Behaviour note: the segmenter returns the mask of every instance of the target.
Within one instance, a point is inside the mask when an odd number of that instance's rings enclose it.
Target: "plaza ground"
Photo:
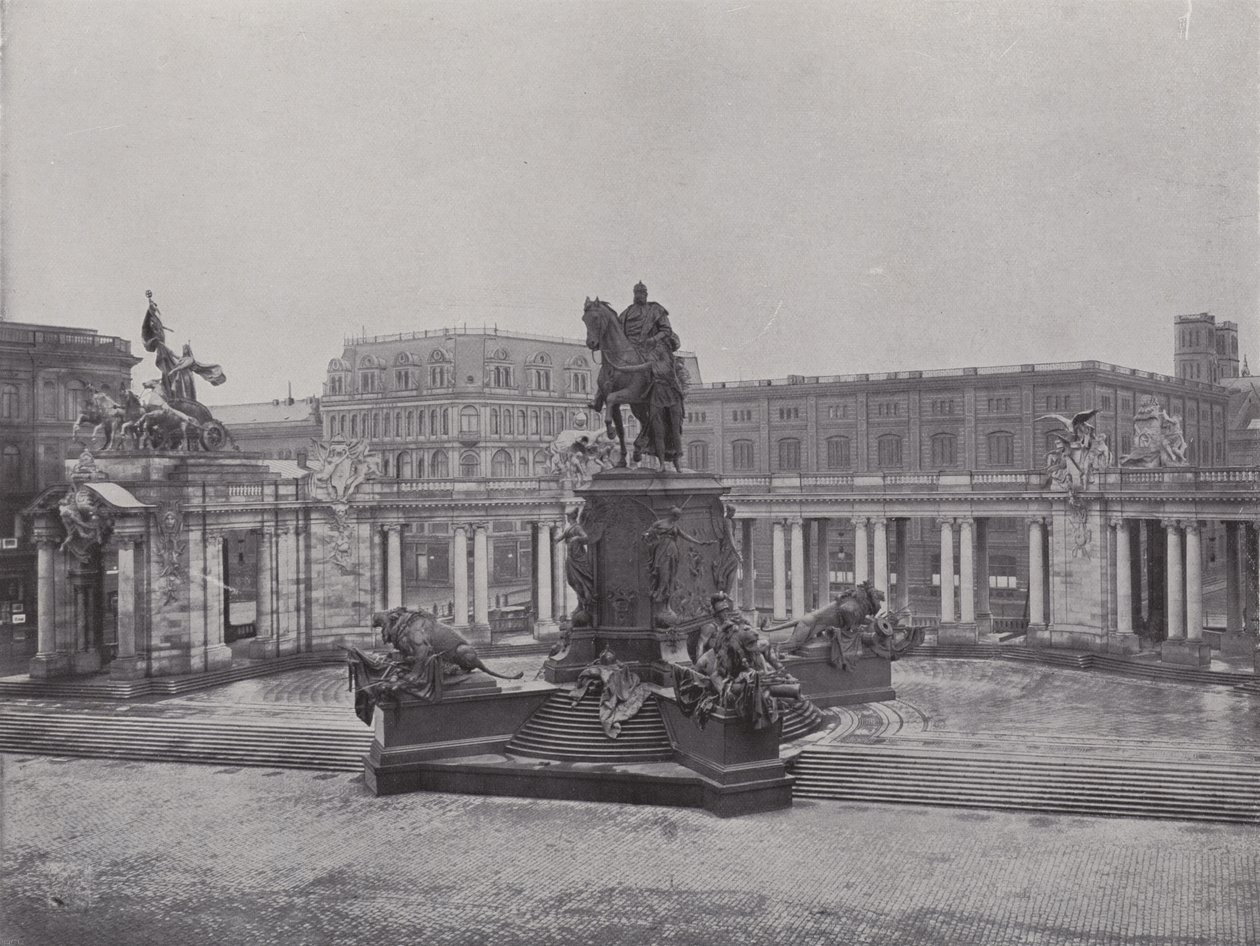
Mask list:
[[[1233,946],[1260,939],[1260,827],[798,800],[791,810],[727,820],[690,810],[432,794],[374,798],[356,774],[8,755],[3,758],[3,895],[0,899],[0,942],[18,944],[99,944],[584,943],[1088,944]],[[912,659],[894,665],[895,702],[839,709],[820,742],[934,741],[1171,758],[1254,757],[1260,745],[1260,699],[1221,687],[1186,685],[995,661]],[[331,666],[252,680],[169,700],[113,707],[119,713],[293,719],[354,727],[343,670]],[[529,669],[541,657],[495,661],[505,669]]]

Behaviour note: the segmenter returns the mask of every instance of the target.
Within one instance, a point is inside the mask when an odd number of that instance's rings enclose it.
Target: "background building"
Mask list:
[[[23,658],[35,653],[35,552],[20,536],[17,513],[45,487],[65,482],[65,460],[78,456],[84,447],[73,440],[72,425],[82,410],[90,384],[117,398],[130,387],[131,370],[140,360],[131,354],[129,340],[98,334],[94,329],[13,322],[0,323],[0,661]],[[92,433],[88,427],[81,433],[85,441]]]
[[[1177,316],[1174,321],[1174,373],[1179,378],[1217,383],[1240,376],[1238,328],[1236,323],[1227,321],[1217,324],[1213,315],[1205,313]]]
[[[323,434],[319,397],[311,396],[296,400],[291,396],[270,401],[217,406],[213,408],[214,417],[227,426],[233,438],[242,451],[273,459],[294,461],[300,466],[305,466],[309,456],[312,439],[319,439]]]

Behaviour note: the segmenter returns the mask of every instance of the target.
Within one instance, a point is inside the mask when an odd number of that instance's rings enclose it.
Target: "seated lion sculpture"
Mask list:
[[[522,679],[523,673],[509,675],[496,672],[483,663],[473,646],[452,627],[439,621],[431,612],[398,607],[387,611],[372,612],[371,628],[380,628],[383,642],[393,648],[393,653],[382,656],[366,653],[354,647],[347,647],[350,684],[356,695],[356,715],[370,725],[374,707],[379,702],[397,703],[405,693],[431,703],[441,699],[443,683],[456,682],[476,670],[501,679]]]

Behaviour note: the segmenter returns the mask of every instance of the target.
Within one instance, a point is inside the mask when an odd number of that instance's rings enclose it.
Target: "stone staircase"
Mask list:
[[[170,762],[360,772],[373,735],[369,729],[262,724],[234,717],[187,719],[147,716],[143,717],[99,714],[19,712],[0,709],[0,752]]]
[[[345,652],[339,649],[296,654],[269,660],[262,660],[205,673],[139,679],[134,681],[113,681],[104,675],[83,679],[72,678],[0,680],[0,699],[46,699],[125,700],[176,696],[233,682],[304,668],[345,663]]]
[[[572,703],[568,691],[555,692],[517,732],[506,746],[508,754],[566,762],[611,763],[636,763],[674,760],[674,751],[655,696],[649,697],[635,717],[625,722],[618,737],[612,740],[604,733],[599,718],[600,694],[590,692],[576,705]]]
[[[826,718],[821,710],[814,704],[806,699],[798,702],[787,702],[783,704],[781,744],[796,740],[817,730],[826,722]]]
[[[1069,755],[1049,755],[866,746],[803,748],[789,770],[796,778],[794,797],[888,804],[906,804],[1078,814],[1260,824],[1260,765],[1207,765],[1186,760],[1157,762],[1123,758],[1087,759]]]

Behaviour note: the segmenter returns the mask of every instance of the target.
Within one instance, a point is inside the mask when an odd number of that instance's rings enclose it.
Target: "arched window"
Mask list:
[[[543,426],[542,435],[550,438],[553,434],[553,420],[551,412],[545,411],[542,416]]]
[[[708,447],[708,443],[704,441],[693,441],[688,444],[687,449],[688,466],[693,470],[702,471],[709,469]]]
[[[344,437],[346,433],[346,414],[341,414],[338,419],[338,431],[340,436]]]
[[[546,454],[540,450],[533,453],[533,469],[535,474],[539,474],[544,469],[546,462]]]
[[[512,436],[514,432],[513,427],[513,413],[510,408],[503,411],[502,421],[503,427],[502,431],[504,436]]]
[[[42,417],[49,418],[58,418],[58,388],[55,380],[49,379],[42,382],[41,391],[40,412]]]
[[[398,479],[409,479],[412,477],[411,466],[411,458],[409,453],[403,451],[396,454],[394,466],[395,474]]]
[[[406,414],[406,437],[410,438],[414,435],[415,419],[415,412],[409,410]]]
[[[957,461],[957,437],[951,433],[937,433],[930,438],[931,456],[931,466],[935,469],[947,468],[955,466]]]
[[[394,437],[397,438],[402,436],[402,416],[401,412],[395,412],[394,417]]]
[[[8,443],[0,452],[0,478],[7,486],[24,486],[24,480],[20,447]]]
[[[441,411],[441,435],[445,437],[450,435],[450,408],[443,408]]]
[[[434,409],[429,412],[429,436],[433,437],[438,435],[440,429],[437,410]]]
[[[374,412],[372,415],[372,420],[371,427],[372,433],[371,435],[373,439],[378,439],[380,436],[380,415]]]
[[[506,478],[514,476],[514,464],[512,456],[508,451],[500,449],[495,452],[492,457],[492,467],[491,476],[498,478]]]
[[[539,412],[536,410],[530,410],[530,434],[534,436],[540,436],[540,421]]]
[[[731,443],[732,455],[732,469],[738,471],[749,471],[755,469],[755,452],[753,440],[736,440]]]
[[[480,412],[478,408],[470,406],[461,408],[459,416],[459,432],[461,435],[470,434],[478,434],[480,431]]]
[[[415,453],[415,477],[421,479],[425,477],[425,455],[421,452]]]
[[[19,415],[19,391],[15,385],[7,384],[0,387],[0,419],[17,419]]]
[[[353,439],[358,437],[358,415],[351,415],[351,422],[350,435]]]
[[[489,423],[489,431],[491,436],[500,436],[500,415],[497,408],[491,408],[488,415]]]
[[[996,467],[1010,467],[1014,465],[1014,438],[1013,433],[1004,431],[994,431],[986,435],[986,457],[988,465]]]
[[[442,479],[449,478],[450,474],[449,463],[449,459],[445,451],[439,449],[434,452],[431,465],[432,477]]]
[[[877,441],[877,460],[879,468],[884,470],[897,469],[901,468],[903,464],[902,451],[902,438],[894,434],[886,434],[879,437]]]
[[[548,391],[552,390],[551,375],[551,358],[544,352],[540,352],[529,359],[527,371],[528,385],[531,390]]]
[[[795,438],[784,438],[778,441],[778,470],[783,471],[799,471],[801,467],[800,439]]]
[[[480,460],[477,453],[469,451],[464,453],[460,459],[460,474],[463,479],[474,479],[480,477]]]
[[[834,436],[826,439],[827,468],[831,470],[849,470],[852,466],[850,440],[843,436]]]

